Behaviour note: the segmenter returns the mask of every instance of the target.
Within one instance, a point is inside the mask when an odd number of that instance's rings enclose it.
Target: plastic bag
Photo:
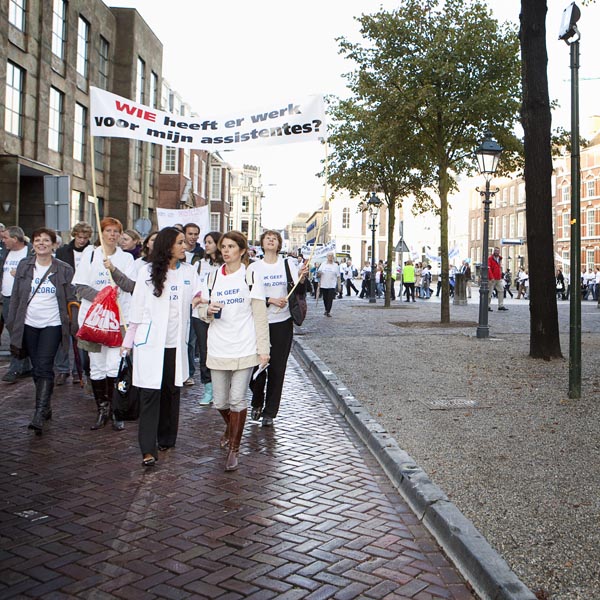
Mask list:
[[[75,336],[79,339],[99,344],[110,347],[117,347],[121,346],[123,340],[119,315],[119,310],[117,300],[117,290],[116,286],[106,286],[97,295],[86,315],[83,323]]]

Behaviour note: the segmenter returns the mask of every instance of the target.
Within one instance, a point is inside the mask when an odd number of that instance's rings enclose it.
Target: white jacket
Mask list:
[[[164,352],[169,322],[169,290],[165,288],[159,298],[153,295],[154,288],[150,281],[150,264],[140,267],[130,306],[130,323],[138,323],[133,345],[134,350],[133,367],[133,385],[143,388],[160,389],[162,384]],[[199,290],[199,283],[196,268],[186,263],[180,263],[175,272],[180,291],[178,298],[179,308],[178,312],[175,381],[175,386],[182,386],[189,375],[189,367],[187,351],[187,344],[190,328],[190,309],[193,297]]]

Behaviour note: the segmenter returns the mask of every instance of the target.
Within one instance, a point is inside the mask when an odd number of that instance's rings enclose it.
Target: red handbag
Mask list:
[[[117,287],[108,285],[97,294],[85,317],[82,325],[75,336],[79,339],[100,344],[109,347],[121,347],[123,339],[117,300]]]

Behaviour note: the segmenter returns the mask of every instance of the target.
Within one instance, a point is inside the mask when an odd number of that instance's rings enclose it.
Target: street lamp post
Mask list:
[[[489,250],[489,217],[491,201],[499,189],[490,190],[490,181],[496,171],[502,149],[500,145],[492,139],[492,135],[489,131],[484,134],[484,139],[481,145],[475,152],[480,173],[485,177],[485,190],[477,189],[483,199],[484,207],[484,224],[481,269],[481,277],[479,307],[479,320],[476,334],[477,338],[489,338],[489,332],[488,318],[489,296],[488,258]]]
[[[375,233],[377,226],[376,222],[382,202],[373,191],[371,197],[367,200],[368,212],[371,219],[370,227],[372,234],[371,259],[371,273],[370,290],[369,303],[376,303],[376,296],[375,292],[376,288],[375,275],[376,270],[375,255]]]
[[[564,10],[558,37],[570,46],[571,87],[571,218],[570,283],[571,287],[570,300],[569,374],[569,398],[577,399],[581,397],[581,296],[579,282],[581,270],[581,235],[580,206],[580,150],[579,127],[579,90],[578,81],[579,59],[579,41],[581,37],[576,24],[582,14],[574,1]]]

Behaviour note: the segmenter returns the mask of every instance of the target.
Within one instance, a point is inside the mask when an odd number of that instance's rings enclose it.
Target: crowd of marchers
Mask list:
[[[205,233],[200,244],[200,229],[194,222],[150,232],[143,241],[136,231],[124,230],[119,220],[108,216],[101,220],[96,241],[90,224],[81,221],[70,230],[71,240],[65,245],[54,230],[41,226],[28,237],[20,226],[0,227],[0,272],[3,304],[1,326],[8,330],[12,357],[2,380],[9,385],[32,378],[34,383],[34,412],[28,427],[39,437],[53,416],[52,399],[56,386],[66,385],[70,379],[95,398],[96,414],[90,430],[98,430],[110,423],[116,432],[124,430],[123,416],[113,405],[118,393],[123,396],[122,367],[129,362],[131,378],[126,390],[130,404],[135,403],[139,445],[144,467],[155,467],[161,454],[176,446],[179,424],[181,387],[195,385],[194,374],[199,369],[202,392],[198,401],[201,406],[215,406],[224,421],[224,429],[215,436],[217,445],[226,450],[225,471],[236,471],[248,408],[254,421],[261,421],[263,427],[272,427],[279,411],[288,355],[292,347],[293,325],[288,299],[291,293],[303,294],[308,269],[301,260],[281,256],[282,239],[278,231],[266,231],[261,235],[262,259],[253,258],[245,234],[236,231]],[[107,291],[116,296],[117,310],[113,315],[102,302]],[[113,328],[116,319],[120,344],[108,343],[103,331]],[[100,331],[98,339],[81,336],[82,330]],[[251,406],[247,406],[246,393],[249,388],[252,396]]]

